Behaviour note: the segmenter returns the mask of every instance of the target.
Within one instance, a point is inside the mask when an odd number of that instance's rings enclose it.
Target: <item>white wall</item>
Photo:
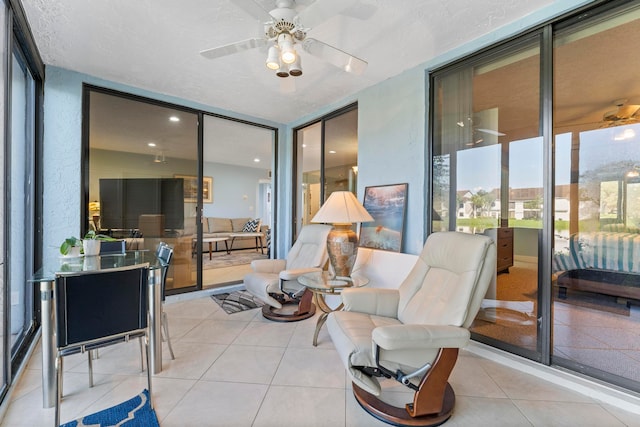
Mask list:
[[[203,203],[203,215],[209,217],[226,217],[230,218],[249,217],[259,217],[256,213],[258,211],[257,200],[259,184],[259,180],[268,177],[268,170],[215,163],[205,163],[204,168],[204,176],[211,176],[213,180],[213,203]]]

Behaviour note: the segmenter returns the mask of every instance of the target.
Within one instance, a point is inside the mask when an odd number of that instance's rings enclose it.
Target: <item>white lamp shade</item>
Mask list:
[[[313,218],[310,222],[319,223],[346,224],[375,221],[362,205],[350,191],[334,191]]]

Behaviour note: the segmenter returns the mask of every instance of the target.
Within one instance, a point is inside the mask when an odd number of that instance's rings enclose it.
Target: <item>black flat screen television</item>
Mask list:
[[[184,229],[184,183],[182,178],[146,178],[112,179],[99,179],[100,199],[100,216],[101,228],[110,230],[117,229],[129,230],[138,229],[139,216],[143,214],[163,214],[165,218],[165,229]]]

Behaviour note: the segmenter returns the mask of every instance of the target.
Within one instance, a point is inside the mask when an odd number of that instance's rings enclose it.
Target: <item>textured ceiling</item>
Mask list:
[[[363,75],[355,76],[302,52],[304,74],[300,77],[278,78],[264,66],[266,51],[256,49],[213,60],[203,58],[198,51],[259,36],[259,22],[229,0],[110,0],[22,0],[23,5],[43,61],[48,64],[129,85],[280,123],[288,123],[398,74],[462,44],[550,4],[553,0],[360,0],[343,12],[328,19],[311,30],[308,35],[368,61],[369,65]],[[274,7],[274,0],[255,0],[267,11]],[[299,0],[295,8],[301,12],[312,0]]]

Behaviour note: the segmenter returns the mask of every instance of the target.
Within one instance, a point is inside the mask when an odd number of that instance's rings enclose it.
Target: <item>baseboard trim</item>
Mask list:
[[[465,350],[484,358],[535,376],[555,384],[585,395],[604,403],[640,415],[640,395],[632,391],[620,389],[612,385],[600,382],[592,378],[582,376],[576,373],[568,371],[558,367],[543,365],[539,363],[472,340]]]

